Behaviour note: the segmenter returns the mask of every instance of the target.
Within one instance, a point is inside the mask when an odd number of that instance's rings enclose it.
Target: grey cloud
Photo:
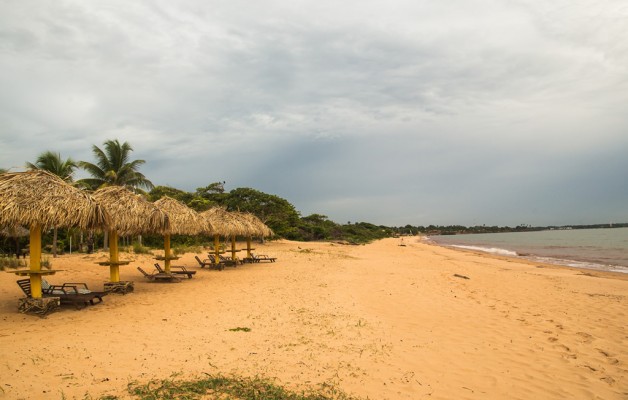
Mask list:
[[[593,5],[525,0],[503,2],[487,0],[447,2],[409,1],[342,3],[326,1],[290,3],[273,1],[212,4],[191,0],[176,4],[165,1],[150,2],[62,3],[7,2],[0,7],[0,86],[0,167],[18,166],[49,149],[77,159],[91,159],[91,146],[112,138],[129,141],[136,150],[134,156],[148,160],[143,172],[155,182],[190,190],[217,180],[227,180],[227,185],[248,186],[286,197],[306,214],[318,211],[342,222],[362,220],[383,223],[522,223],[524,219],[567,224],[594,209],[585,219],[626,219],[626,192],[617,189],[618,170],[626,166],[613,150],[625,147],[627,84],[625,77],[627,30],[620,1],[610,0]]]

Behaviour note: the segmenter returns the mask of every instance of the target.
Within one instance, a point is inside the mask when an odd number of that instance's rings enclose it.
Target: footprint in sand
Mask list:
[[[560,350],[558,351],[564,352],[563,357],[567,359],[577,359],[577,355],[571,352],[571,350],[568,346],[561,344],[557,344],[554,346]]]
[[[608,352],[598,348],[595,349],[606,358],[609,364],[614,365],[618,364],[619,362],[619,360],[615,358],[609,353]]]
[[[599,379],[611,385],[615,383],[615,379],[609,376],[606,376]]]
[[[585,332],[577,332],[576,335],[578,335],[584,343],[589,343],[593,341],[594,339],[595,338],[591,335]]]
[[[557,347],[567,352],[571,351],[569,350],[571,349],[567,346],[562,344],[558,344],[560,345],[557,345]]]

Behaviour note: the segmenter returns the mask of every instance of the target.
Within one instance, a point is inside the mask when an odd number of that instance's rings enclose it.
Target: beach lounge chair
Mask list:
[[[81,309],[90,304],[96,304],[95,300],[98,300],[98,303],[103,302],[102,297],[107,294],[103,292],[99,292],[79,293],[78,288],[79,285],[84,285],[83,289],[88,286],[84,284],[78,284],[51,285],[46,282],[46,289],[43,284],[46,280],[42,280],[42,293],[43,297],[58,297],[61,304],[69,304],[74,305],[76,309]],[[23,279],[16,282],[18,284],[27,297],[32,298],[30,279]]]
[[[235,260],[231,258],[226,257],[221,255],[219,255],[221,263],[222,262],[226,264],[224,265],[230,265],[237,266],[238,264],[242,264],[242,261],[237,258]]]
[[[86,283],[72,282],[64,283],[61,285],[52,285],[44,279],[42,277],[42,292],[53,296],[61,294],[66,295],[79,295],[77,294],[85,295],[84,298],[89,299],[89,303],[92,305],[96,304],[95,299],[99,303],[103,301],[101,298],[109,293],[102,291],[93,291],[89,289]]]
[[[219,257],[218,259],[218,263],[216,263],[216,259],[214,254],[208,254],[208,257],[210,261],[214,264],[218,264],[223,266],[223,268],[226,266],[233,266],[233,267],[237,266],[237,261],[233,261],[233,260],[225,258],[226,257]]]
[[[211,259],[209,259],[201,260],[198,256],[194,256],[201,267],[202,268],[208,267],[210,269],[224,270],[224,265],[222,264],[214,264]]]
[[[144,276],[146,278],[150,281],[157,282],[180,282],[179,278],[171,274],[162,273],[158,271],[150,274],[145,271],[140,267],[136,267]]]
[[[196,271],[189,271],[183,266],[171,266],[171,268],[179,268],[176,270],[170,270],[171,274],[180,275],[185,275],[190,279],[192,278],[195,273],[196,275]],[[161,273],[166,273],[159,264],[160,263],[155,263],[154,265],[158,272]]]
[[[61,285],[51,285],[46,279],[42,278],[41,283],[43,292],[54,294],[57,293],[62,293],[65,288],[71,288],[72,291],[82,294],[97,294],[101,296],[107,295],[107,292],[99,292],[93,291],[89,289],[86,283],[68,282]]]
[[[267,255],[256,255],[252,253],[251,252],[251,256],[255,263],[256,262],[266,261],[270,262],[274,262],[278,259],[275,257],[270,257]]]

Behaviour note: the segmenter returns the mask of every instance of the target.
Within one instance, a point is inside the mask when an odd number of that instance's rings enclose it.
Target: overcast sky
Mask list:
[[[0,167],[18,171],[44,151],[60,152],[62,157],[94,162],[91,147],[112,138],[127,141],[134,147],[133,158],[147,160],[141,171],[154,183],[189,191],[224,179],[226,190],[249,187],[288,199],[304,216],[319,212],[340,223],[365,221],[388,226],[442,224],[532,225],[628,222],[628,3],[624,0],[425,0],[352,1],[306,0],[277,1],[207,0],[62,1],[0,0]]]

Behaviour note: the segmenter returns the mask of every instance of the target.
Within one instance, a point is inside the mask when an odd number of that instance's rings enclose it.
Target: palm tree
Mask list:
[[[53,173],[68,183],[73,183],[73,175],[78,166],[76,162],[72,158],[62,159],[60,153],[54,153],[50,151],[45,152],[40,154],[34,164],[29,162],[26,163],[26,167],[31,170],[41,169]]]
[[[76,162],[71,158],[69,157],[65,160],[62,159],[60,153],[54,153],[50,151],[47,151],[40,154],[34,164],[29,162],[26,163],[26,167],[31,170],[35,170],[39,169],[48,171],[64,180],[66,183],[72,183],[74,173],[78,166]],[[53,242],[52,247],[53,257],[56,258],[57,254],[57,227],[53,227]]]
[[[145,160],[138,160],[130,161],[130,154],[133,150],[128,142],[121,143],[116,139],[105,141],[103,145],[104,151],[95,145],[91,148],[96,159],[96,164],[80,161],[78,164],[81,168],[86,170],[92,177],[79,180],[77,184],[84,186],[92,190],[107,186],[124,186],[136,192],[142,192],[141,187],[150,190],[155,186],[142,173],[138,172],[139,167],[145,163]],[[107,248],[108,240],[108,234],[106,231],[104,237],[105,248]],[[141,244],[141,234],[139,238]]]
[[[130,144],[127,141],[122,144],[117,140],[109,140],[104,142],[104,151],[96,145],[93,146],[92,150],[96,160],[95,164],[83,161],[77,163],[81,168],[86,170],[92,177],[79,180],[77,183],[86,186],[91,189],[95,190],[101,187],[114,185],[119,186],[124,186],[136,191],[142,188],[150,190],[155,186],[142,173],[138,172],[139,167],[146,162],[143,160],[138,160],[130,161],[130,154],[133,150]]]

